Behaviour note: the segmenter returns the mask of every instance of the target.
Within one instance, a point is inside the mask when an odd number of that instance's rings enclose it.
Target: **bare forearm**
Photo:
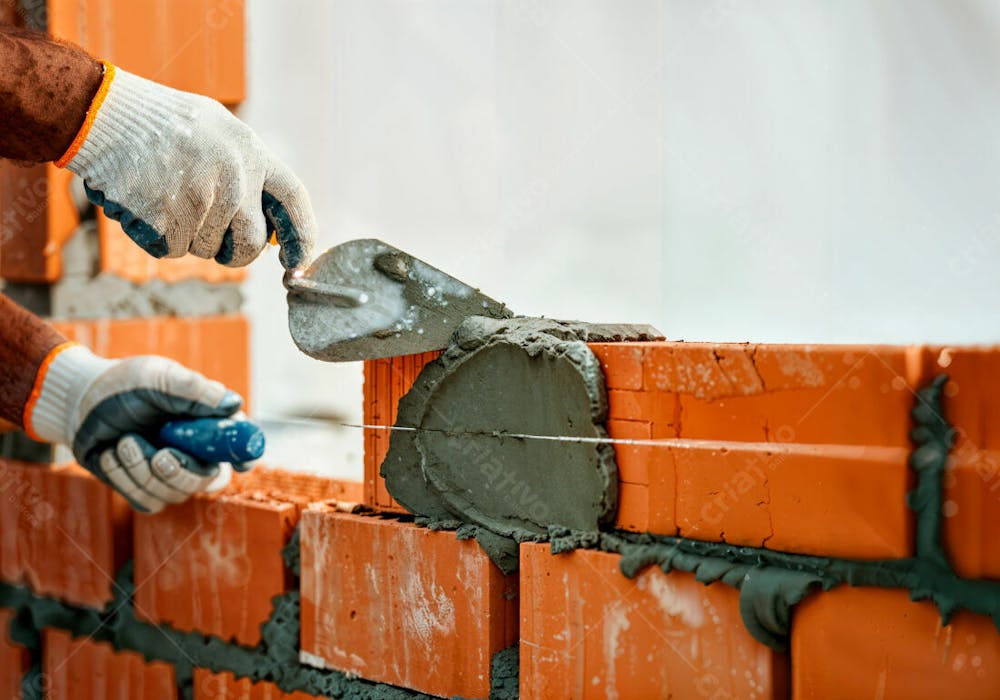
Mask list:
[[[50,350],[66,339],[51,326],[12,301],[4,295],[0,294],[0,354],[0,418],[21,426],[24,407],[30,393],[38,368]]]
[[[102,64],[75,47],[53,41],[43,34],[0,24],[0,142],[0,157],[23,161],[44,162],[58,159],[68,148],[84,120],[88,107],[101,82]]]

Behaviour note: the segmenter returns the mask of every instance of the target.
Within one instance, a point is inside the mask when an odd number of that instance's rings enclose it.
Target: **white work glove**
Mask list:
[[[180,449],[154,446],[158,429],[166,422],[177,419],[232,416],[241,408],[242,398],[234,392],[173,361],[157,356],[141,356],[120,360],[106,360],[80,345],[66,344],[55,349],[43,364],[25,411],[24,423],[29,435],[37,439],[70,446],[78,462],[123,495],[136,510],[156,513],[170,503],[180,503],[209,486],[219,472],[219,464],[201,462]]]
[[[102,208],[108,217],[119,221],[127,234],[153,257],[179,257],[188,253],[232,266],[246,266],[265,248],[272,227],[281,246],[280,260],[287,269],[305,266],[310,262],[317,225],[308,195],[299,179],[267,149],[254,132],[216,100],[166,87],[105,64],[105,78],[91,106],[82,129],[65,155],[57,163],[82,177],[89,200]]]

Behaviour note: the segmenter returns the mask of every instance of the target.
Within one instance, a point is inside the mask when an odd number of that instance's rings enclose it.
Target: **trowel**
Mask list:
[[[508,318],[513,315],[504,305],[484,295],[474,288],[390,245],[375,239],[357,239],[335,246],[318,257],[309,268],[287,271],[283,281],[287,290],[289,328],[294,342],[307,355],[323,361],[344,362],[426,352],[445,348],[456,327],[469,316]]]

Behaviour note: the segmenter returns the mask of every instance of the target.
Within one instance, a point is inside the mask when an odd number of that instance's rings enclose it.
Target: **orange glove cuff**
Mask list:
[[[22,416],[22,423],[26,434],[34,440],[42,441],[34,431],[31,421],[32,414],[40,396],[47,372],[52,363],[59,354],[70,347],[77,345],[74,341],[67,341],[55,346],[46,356],[38,368],[32,389],[25,404]]]
[[[103,78],[95,95],[88,109],[83,122],[74,139],[67,150],[55,163],[56,167],[64,168],[75,156],[86,139],[96,116],[107,94],[115,75],[115,66],[107,61],[101,61],[104,68]]]

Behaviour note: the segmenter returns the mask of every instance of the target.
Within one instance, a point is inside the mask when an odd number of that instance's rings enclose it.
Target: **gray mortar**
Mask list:
[[[64,268],[60,280],[52,284],[28,284],[7,282],[3,293],[35,314],[49,318],[66,319],[123,318],[162,316],[195,316],[218,315],[238,312],[242,305],[242,294],[238,283],[211,283],[197,278],[169,284],[156,278],[140,285],[115,275],[99,272],[99,245],[95,221],[83,221],[60,250]]]
[[[170,284],[156,279],[143,284],[136,284],[117,276],[105,273],[89,279],[66,278],[52,285],[7,284],[3,290],[10,298],[38,315],[59,319],[131,318],[161,316],[196,316],[219,315],[239,312],[243,298],[238,284],[232,283],[217,284],[195,279]]]
[[[594,531],[613,520],[617,505],[617,468],[613,449],[610,444],[551,441],[510,437],[515,434],[604,439],[607,404],[603,375],[598,361],[584,341],[644,339],[660,335],[648,326],[603,325],[535,318],[496,319],[472,316],[457,329],[446,352],[425,367],[408,393],[399,401],[396,427],[416,429],[392,431],[388,454],[380,469],[390,494],[411,512],[426,518],[428,523],[456,521],[474,524],[480,528],[464,535],[475,538],[504,572],[516,569],[516,542],[543,537],[550,526],[557,525],[581,531]]]
[[[352,289],[365,301],[356,305],[340,303],[335,298],[312,292],[290,290],[288,296],[288,319],[290,332],[297,346],[307,355],[325,361],[350,361],[416,353],[443,348],[456,327],[468,316],[479,314],[502,318],[512,315],[504,305],[396,248],[375,239],[352,240],[330,249],[316,259],[300,279],[312,285]]]

